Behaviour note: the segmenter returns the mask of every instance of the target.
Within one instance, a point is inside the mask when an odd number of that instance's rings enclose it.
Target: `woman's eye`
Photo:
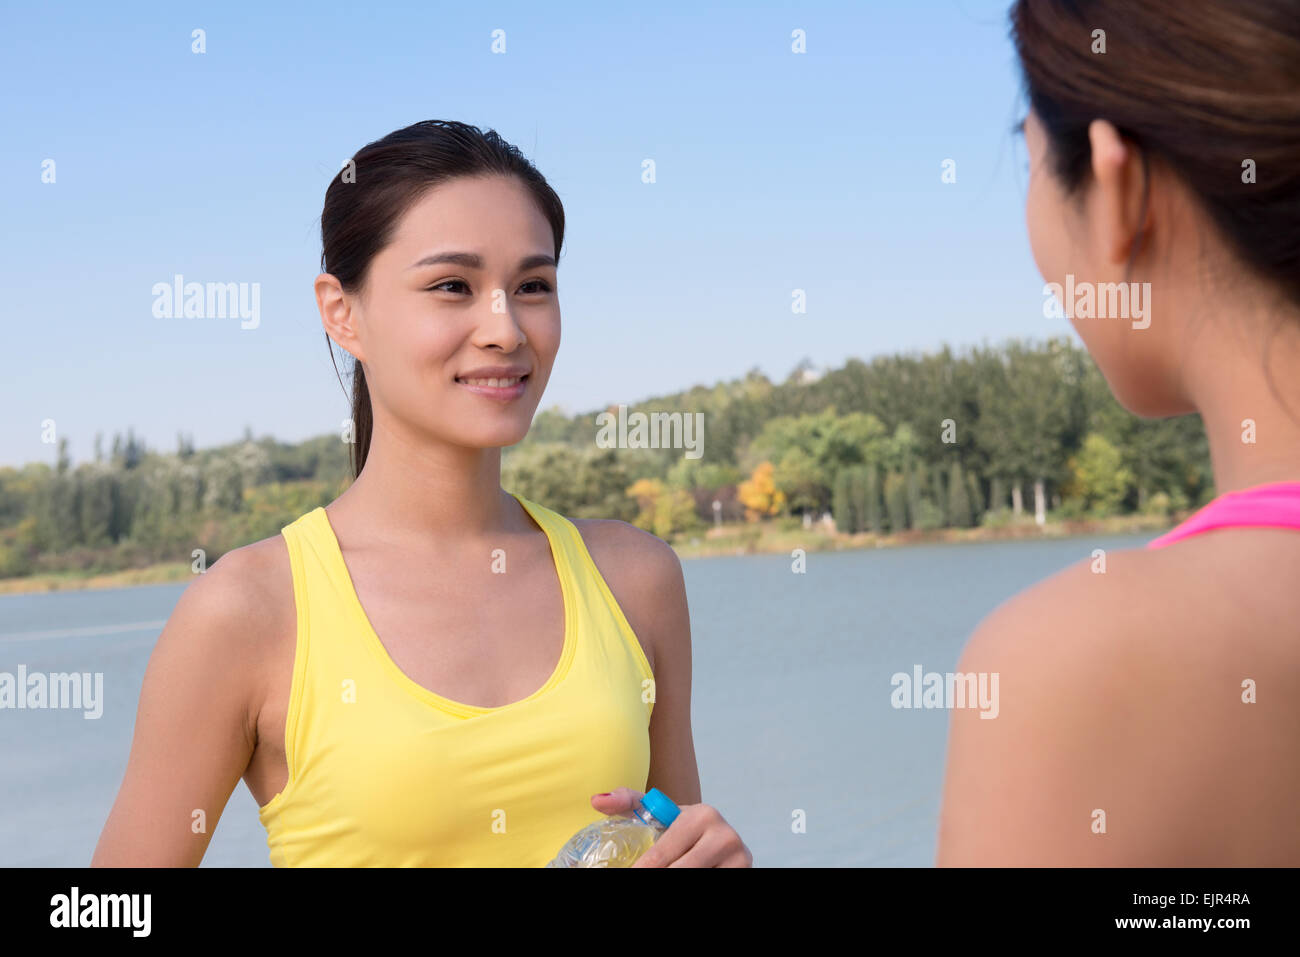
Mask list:
[[[459,286],[464,287],[465,285],[464,281],[456,279],[452,280],[447,280],[428,287],[428,291],[441,290],[449,286]],[[447,290],[451,292],[455,290]]]
[[[427,291],[444,290],[450,292],[460,292],[467,289],[467,284],[462,280],[454,279],[444,281],[427,287]],[[521,292],[534,294],[550,292],[552,287],[547,281],[540,279],[527,281],[519,287]]]

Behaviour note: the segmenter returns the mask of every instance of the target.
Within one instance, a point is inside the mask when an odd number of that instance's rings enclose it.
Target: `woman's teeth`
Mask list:
[[[498,388],[510,387],[520,382],[523,377],[514,377],[510,378],[482,378],[462,379],[466,384]]]

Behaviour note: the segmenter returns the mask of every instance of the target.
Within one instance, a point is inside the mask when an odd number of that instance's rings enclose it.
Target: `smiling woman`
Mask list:
[[[641,866],[748,866],[752,857],[717,810],[702,803],[690,723],[690,631],[680,564],[666,543],[621,521],[571,520],[500,488],[500,450],[525,438],[561,344],[557,270],[564,230],[563,205],[538,171],[498,134],[455,122],[426,120],[365,146],[329,185],[321,218],[323,253],[314,293],[327,339],[352,356],[353,484],[335,501],[301,516],[274,537],[231,551],[187,589],[163,631],[147,668],[127,774],[94,856],[94,865],[198,864],[226,801],[241,775],[257,801],[273,864],[343,866],[543,866],[574,832],[604,814],[627,813],[649,787],[658,787],[683,809]]]

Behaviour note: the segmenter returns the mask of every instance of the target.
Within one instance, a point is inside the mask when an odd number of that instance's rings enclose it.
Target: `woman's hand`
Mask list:
[[[633,867],[752,867],[752,856],[738,834],[713,806],[702,804],[680,805],[680,813],[649,850],[634,862]],[[592,795],[593,807],[607,815],[630,816],[641,800],[643,793],[626,787],[620,787],[607,794]]]

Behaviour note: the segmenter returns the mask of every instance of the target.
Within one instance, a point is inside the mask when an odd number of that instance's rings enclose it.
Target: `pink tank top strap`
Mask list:
[[[1220,495],[1174,528],[1148,543],[1147,548],[1161,548],[1196,534],[1223,528],[1246,527],[1263,527],[1286,528],[1300,530],[1300,481],[1287,481],[1260,485]]]

